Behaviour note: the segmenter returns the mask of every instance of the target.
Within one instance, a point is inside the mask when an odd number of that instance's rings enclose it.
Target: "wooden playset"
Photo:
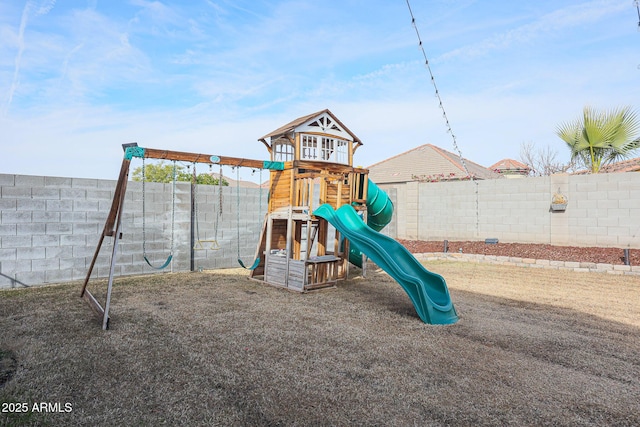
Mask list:
[[[346,203],[360,210],[366,210],[368,170],[353,166],[353,154],[362,142],[327,109],[298,119],[260,138],[269,151],[272,161],[283,161],[285,166],[280,170],[271,170],[268,212],[256,256],[260,260],[256,268],[252,270],[251,277],[276,286],[283,286],[296,291],[306,291],[334,285],[337,280],[346,278],[348,270],[348,241],[341,242],[339,231],[331,230],[326,220],[312,214],[313,210],[321,204],[330,204],[335,210]]]
[[[270,160],[266,161],[138,147],[136,143],[125,147],[125,154],[110,211],[80,294],[103,319],[103,329],[108,328],[108,315],[117,249],[116,241],[121,238],[120,227],[131,160],[135,157],[266,169],[270,171],[268,210],[262,228],[253,265],[249,267],[251,279],[301,292],[332,286],[339,280],[346,278],[349,267],[349,243],[324,219],[313,215],[313,211],[318,205],[327,204],[336,209],[343,205],[351,205],[364,216],[367,208],[368,170],[353,166],[353,155],[363,142],[328,110],[323,110],[295,120],[260,138],[270,155]],[[106,302],[104,308],[89,291],[87,285],[105,237],[114,238]],[[171,262],[171,254],[164,266]]]

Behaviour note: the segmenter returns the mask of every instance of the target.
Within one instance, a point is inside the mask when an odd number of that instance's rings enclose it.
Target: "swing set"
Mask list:
[[[174,257],[175,222],[176,198],[177,162],[188,162],[194,164],[194,173],[192,181],[192,223],[196,228],[192,232],[192,250],[205,249],[204,244],[208,242],[211,246],[207,249],[215,249],[219,247],[217,240],[218,219],[221,213],[222,198],[220,190],[220,204],[218,213],[216,217],[216,235],[213,240],[200,239],[197,211],[197,203],[195,199],[197,188],[195,177],[195,164],[200,163],[220,165],[222,171],[222,165],[232,166],[238,170],[239,177],[239,167],[248,167],[254,169],[282,170],[284,166],[283,162],[255,160],[249,159],[139,147],[136,143],[122,145],[125,153],[111,206],[101,235],[82,287],[81,296],[102,319],[102,328],[106,330],[109,324],[109,313],[118,246],[117,241],[122,239],[121,225],[126,191],[131,161],[134,157],[143,159],[142,191],[143,195],[142,208],[143,260],[152,268],[158,270],[164,269],[171,265]],[[151,261],[147,251],[145,183],[146,182],[144,159],[173,160],[171,232],[171,241],[170,252],[166,260],[161,265],[156,265]],[[104,308],[87,287],[87,286],[106,237],[113,237],[113,244],[111,249],[109,273],[106,297]],[[260,261],[259,257],[250,267],[246,267],[240,258],[240,244],[238,241],[238,261],[241,266],[248,269],[255,269]],[[222,174],[219,175],[219,191],[222,184]],[[194,232],[198,234],[199,239],[195,240]],[[191,261],[191,270],[193,270],[193,255]],[[240,224],[240,218],[238,213],[238,228]],[[262,189],[259,195],[262,201]],[[240,234],[238,230],[238,239]]]

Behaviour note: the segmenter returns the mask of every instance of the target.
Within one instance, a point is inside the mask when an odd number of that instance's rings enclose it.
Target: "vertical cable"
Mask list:
[[[459,157],[462,165],[469,179],[475,184],[476,208],[476,233],[479,237],[479,205],[478,182],[470,172],[460,149],[457,143],[457,139],[453,131],[442,101],[441,95],[436,83],[435,78],[425,51],[411,6],[409,0],[405,0],[411,17],[412,25],[416,33],[418,40],[419,47],[423,55],[425,67],[428,70],[431,82],[434,88],[435,94],[438,100],[439,108],[441,109],[442,113],[448,133],[451,135],[453,146]]]

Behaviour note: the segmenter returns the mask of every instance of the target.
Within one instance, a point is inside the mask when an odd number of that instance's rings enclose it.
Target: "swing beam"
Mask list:
[[[117,251],[118,241],[123,238],[120,229],[121,221],[131,161],[134,157],[208,164],[215,164],[239,167],[246,167],[259,169],[284,170],[284,162],[266,161],[215,155],[166,150],[140,147],[136,143],[122,144],[125,153],[110,210],[107,216],[104,227],[84,281],[80,297],[86,300],[95,313],[102,318],[102,330],[108,329],[109,323],[109,312]],[[104,241],[105,237],[112,237],[113,241],[106,298],[104,308],[95,296],[91,294],[87,286]]]
[[[128,146],[125,150],[125,158],[132,159],[133,157],[188,162],[194,163],[215,164],[239,167],[247,167],[257,169],[284,170],[284,162],[269,161],[205,154],[166,150],[140,147],[136,146]]]

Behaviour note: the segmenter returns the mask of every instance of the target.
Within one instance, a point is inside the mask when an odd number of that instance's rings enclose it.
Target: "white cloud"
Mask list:
[[[28,0],[22,11],[17,37],[10,37],[15,43],[17,48],[17,52],[14,59],[14,68],[11,83],[8,89],[5,103],[0,111],[0,116],[5,116],[10,108],[15,94],[20,82],[20,75],[24,53],[26,45],[25,38],[25,32],[32,14],[37,17],[48,14],[55,5],[55,0],[46,0],[37,5],[34,1]]]
[[[202,3],[136,0],[127,4],[95,3],[84,9],[72,8],[66,3],[40,2],[26,15],[19,7],[0,4],[0,102],[12,95],[11,108],[0,117],[0,172],[46,174],[109,178],[117,174],[121,157],[120,143],[136,141],[145,146],[261,159],[267,152],[257,138],[298,116],[329,107],[365,144],[356,155],[356,163],[365,166],[428,142],[454,151],[413,33],[404,3],[346,1],[338,8],[312,1],[279,2],[209,1]],[[504,157],[517,157],[522,141],[553,145],[555,124],[574,117],[586,103],[606,107],[624,104],[637,105],[637,43],[635,23],[631,18],[629,33],[622,36],[619,21],[634,9],[613,0],[556,4],[514,2],[491,14],[476,1],[413,3],[415,13],[429,18],[418,19],[419,31],[436,55],[431,62],[446,111],[464,156],[487,166]],[[597,27],[597,36],[584,37],[583,30]],[[14,65],[22,44],[18,72]],[[35,15],[40,6],[48,15]],[[9,90],[15,73],[17,84]]]
[[[529,44],[544,39],[559,39],[564,32],[573,28],[593,25],[607,16],[619,13],[629,8],[621,2],[613,0],[597,0],[589,2],[570,5],[544,14],[533,19],[528,23],[515,28],[511,28],[492,36],[451,51],[441,56],[440,60],[450,60],[457,58],[471,59],[486,55],[495,50],[504,50],[514,46],[522,48]]]

